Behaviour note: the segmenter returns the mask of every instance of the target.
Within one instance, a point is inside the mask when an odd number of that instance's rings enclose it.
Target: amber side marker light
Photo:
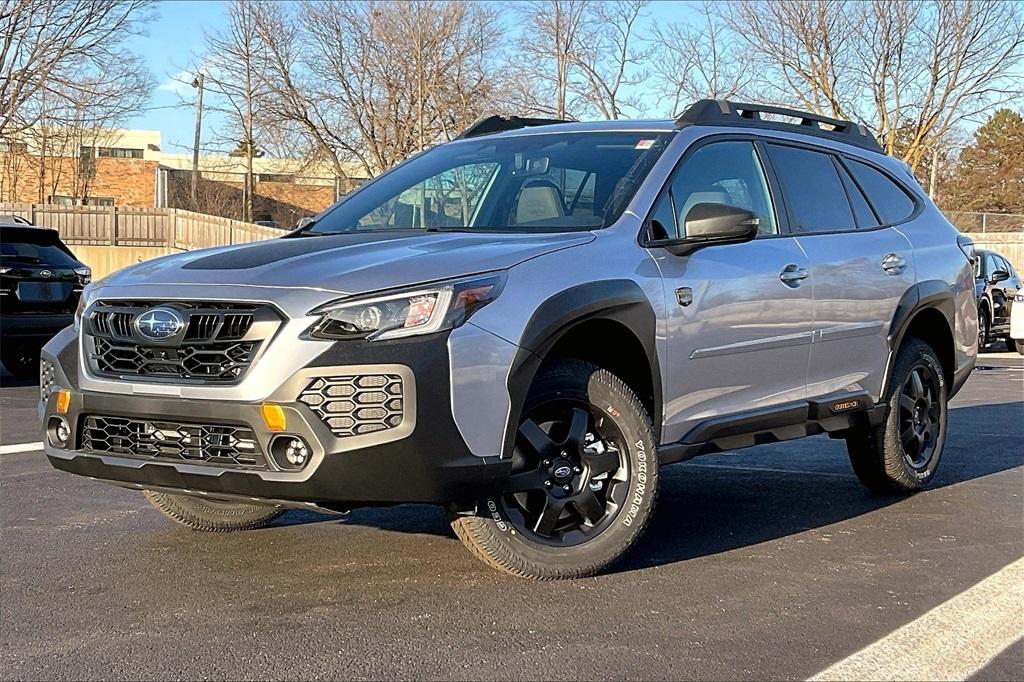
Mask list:
[[[57,413],[66,415],[70,407],[71,397],[71,391],[62,389],[57,391],[57,396],[55,405]]]
[[[286,416],[281,406],[274,404],[265,404],[261,405],[261,411],[263,419],[269,431],[284,431],[286,428]]]

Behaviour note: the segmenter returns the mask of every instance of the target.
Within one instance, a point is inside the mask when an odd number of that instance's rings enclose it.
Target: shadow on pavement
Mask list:
[[[696,465],[711,461],[713,466],[670,466],[663,469],[658,503],[649,528],[639,543],[611,571],[620,572],[684,561],[762,543],[845,521],[903,501],[906,495],[873,496],[853,477],[842,442],[819,437],[693,460]],[[1024,465],[1024,447],[1006,449],[1005,442],[986,447],[985,434],[972,436],[965,424],[1005,425],[1019,430],[1024,421],[1024,402],[954,407],[950,412],[951,435],[932,490],[978,478]],[[406,505],[395,507],[357,510],[340,520],[316,513],[296,511],[283,515],[275,527],[321,522],[357,524],[400,533],[437,535],[454,538],[442,509],[420,505]],[[1024,439],[1024,433],[1006,432],[1010,436]]]

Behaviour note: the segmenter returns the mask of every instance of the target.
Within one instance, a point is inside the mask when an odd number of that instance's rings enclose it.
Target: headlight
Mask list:
[[[310,335],[315,338],[336,340],[343,339],[365,338],[369,340],[384,340],[431,333],[459,326],[477,310],[497,298],[504,283],[504,274],[491,274],[418,287],[398,292],[332,302],[311,311],[309,315],[318,315],[322,317],[310,330]]]
[[[87,285],[80,294],[78,303],[74,315],[74,328],[76,332],[80,330],[83,316],[86,306],[87,294],[91,288],[91,285]]]

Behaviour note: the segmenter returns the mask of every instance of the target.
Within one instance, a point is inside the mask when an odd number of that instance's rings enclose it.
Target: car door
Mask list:
[[[747,243],[706,247],[681,257],[657,248],[651,251],[661,270],[670,306],[667,329],[668,365],[665,369],[665,440],[676,441],[700,421],[768,408],[804,399],[813,303],[808,277],[809,261],[794,238],[781,233],[768,178],[755,145],[748,139],[712,139],[687,152],[656,204],[650,220],[656,237],[681,236],[687,211],[697,203],[723,203],[751,211],[760,218],[759,237]]]
[[[902,212],[902,219],[910,217],[915,207],[912,199],[896,186],[891,189],[900,192],[900,206],[886,208],[888,216],[879,216],[866,199],[863,190],[839,157],[825,150],[803,146],[771,143],[767,145],[769,158],[782,186],[791,229],[809,259],[814,301],[813,332],[807,376],[808,399],[865,391],[878,397],[887,364],[889,329],[901,297],[914,283],[914,266],[910,242],[895,228],[883,224]],[[872,175],[872,184],[884,181]],[[882,201],[876,189],[876,204]],[[871,173],[881,172],[868,166]]]

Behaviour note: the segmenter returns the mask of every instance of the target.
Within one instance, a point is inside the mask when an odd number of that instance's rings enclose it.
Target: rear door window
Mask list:
[[[880,171],[866,164],[850,159],[850,170],[865,192],[884,224],[894,224],[907,219],[913,213],[915,206],[913,199],[897,184]]]
[[[793,230],[798,233],[810,233],[851,230],[856,228],[853,212],[841,179],[829,154],[789,146],[768,144],[769,156],[782,184],[790,214]]]

